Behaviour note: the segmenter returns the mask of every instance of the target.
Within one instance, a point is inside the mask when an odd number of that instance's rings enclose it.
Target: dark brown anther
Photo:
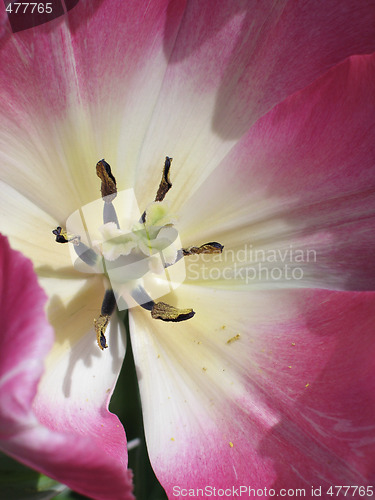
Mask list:
[[[195,313],[192,308],[183,309],[179,309],[166,303],[162,302],[155,303],[147,293],[140,285],[132,291],[132,297],[138,302],[141,307],[151,312],[151,317],[154,319],[160,319],[167,322],[179,322],[187,320],[193,317]]]
[[[169,177],[171,164],[173,159],[167,156],[165,159],[165,162],[161,181],[160,182],[159,186],[155,199],[155,201],[162,201],[169,190],[172,186],[172,184]]]
[[[187,320],[193,317],[195,313],[192,308],[186,309],[179,309],[172,306],[163,302],[155,303],[152,308],[151,313],[152,318],[170,322],[179,322]]]
[[[61,243],[68,243],[69,240],[68,240],[66,231],[65,231],[59,226],[54,230],[52,232],[56,237],[56,242]]]
[[[103,350],[108,347],[107,343],[106,342],[105,332],[109,322],[110,316],[108,315],[103,315],[101,314],[98,319],[94,319],[94,326],[97,337],[97,341],[98,347],[102,350]]]
[[[108,289],[105,293],[102,304],[100,315],[98,319],[94,319],[94,326],[97,337],[97,343],[100,349],[103,350],[108,347],[106,340],[105,334],[110,318],[114,311],[116,306],[116,300],[115,295],[112,289]]]
[[[198,254],[218,254],[222,253],[224,246],[217,242],[209,242],[198,247],[194,246],[186,248],[183,248],[182,251],[183,255],[186,256]]]
[[[70,242],[74,245],[79,245],[80,241],[80,237],[75,235],[68,235],[66,231],[64,230],[59,226],[54,230],[51,232],[56,236],[55,241],[59,243],[66,243]]]
[[[96,172],[98,176],[102,181],[101,186],[101,192],[103,200],[108,203],[113,201],[113,200],[117,195],[117,190],[115,177],[112,174],[110,165],[103,159],[97,163],[96,168]]]

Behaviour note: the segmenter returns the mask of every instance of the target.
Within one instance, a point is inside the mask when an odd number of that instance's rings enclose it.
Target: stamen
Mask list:
[[[164,321],[178,322],[187,320],[193,317],[195,313],[192,308],[186,309],[179,309],[167,304],[163,302],[158,302],[160,303],[155,303],[151,311],[151,316],[155,319],[160,319]]]
[[[82,242],[80,236],[76,235],[68,235],[68,233],[59,226],[51,232],[56,236],[55,240],[59,243],[71,243],[74,245],[74,249],[78,257],[84,262],[88,265],[92,267],[97,263],[98,257],[94,250],[90,248]]]
[[[98,176],[102,182],[101,187],[101,191],[102,197],[106,203],[110,203],[117,195],[117,190],[115,177],[112,174],[110,165],[103,159],[97,163],[96,168],[96,172]]]
[[[114,222],[116,225],[118,229],[120,229],[119,220],[118,222],[117,214],[112,202],[106,202],[104,203],[103,212],[103,223],[105,224],[110,222]]]
[[[116,304],[116,300],[115,295],[112,289],[108,289],[105,293],[102,304],[101,309],[101,315],[107,315],[111,316],[114,311]]]
[[[110,165],[103,159],[97,163],[96,167],[96,171],[98,176],[102,181],[101,188],[102,197],[104,202],[103,213],[103,223],[114,222],[117,226],[118,230],[120,227],[117,215],[114,207],[112,203],[117,194],[116,180],[111,171]]]
[[[106,340],[105,333],[110,317],[109,315],[100,315],[98,319],[94,319],[94,327],[96,332],[97,338],[97,343],[100,349],[103,350],[108,347]]]
[[[187,320],[193,317],[195,313],[192,308],[184,309],[179,309],[172,306],[163,302],[155,303],[147,293],[140,285],[134,290],[132,292],[132,296],[139,304],[143,308],[147,310],[151,311],[152,318],[156,319],[160,319],[166,321],[178,322]]]
[[[131,295],[136,302],[143,308],[147,310],[151,311],[155,304],[155,303],[147,293],[143,287],[139,285],[138,287],[131,292]]]
[[[172,184],[169,177],[170,169],[173,158],[166,156],[165,161],[162,177],[155,199],[155,201],[163,201],[164,198],[167,193],[172,186]]]
[[[70,242],[74,244],[74,245],[78,245],[80,241],[80,236],[72,235],[68,235],[66,231],[64,230],[59,226],[54,230],[52,232],[56,237],[56,242],[61,243],[66,243]]]
[[[167,193],[172,186],[170,179],[170,169],[173,158],[166,156],[162,176],[154,202],[158,202],[163,201]],[[146,219],[146,209],[142,215],[140,221],[141,223],[145,223]]]
[[[98,319],[94,319],[94,327],[96,332],[97,338],[97,343],[100,349],[103,350],[108,347],[106,341],[105,332],[109,322],[109,320],[114,310],[116,305],[116,301],[114,293],[112,289],[108,289],[105,293],[101,309],[101,313]]]
[[[222,253],[224,246],[217,242],[209,242],[198,247],[194,246],[186,248],[183,248],[182,251],[183,255],[186,256],[197,254],[217,254]]]

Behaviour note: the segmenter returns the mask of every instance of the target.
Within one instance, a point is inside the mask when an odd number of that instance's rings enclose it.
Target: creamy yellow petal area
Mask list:
[[[108,331],[107,342],[110,347],[103,352],[98,348],[94,328],[94,319],[99,316],[104,293],[103,280],[99,277],[94,277],[90,279],[70,279],[66,280],[47,278],[41,279],[41,284],[47,292],[50,298],[47,308],[48,318],[55,331],[55,343],[46,360],[46,369],[40,387],[40,398],[59,403],[72,401],[74,405],[78,402],[93,405],[106,394],[110,395],[121,367],[125,351],[125,336],[122,321],[117,321],[116,314],[112,317]],[[88,384],[82,384],[82,376],[87,380]]]
[[[9,237],[12,246],[25,254],[33,261],[34,267],[39,275],[58,275],[62,277],[79,276],[72,266],[68,245],[55,243],[55,237],[52,232],[60,222],[51,215],[53,205],[51,211],[41,208],[27,197],[11,187],[5,182],[0,182],[1,195],[0,199],[1,223],[1,232]],[[20,177],[20,182],[24,187],[23,191],[27,192],[28,183],[27,179]]]

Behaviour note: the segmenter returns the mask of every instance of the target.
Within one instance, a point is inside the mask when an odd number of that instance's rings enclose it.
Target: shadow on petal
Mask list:
[[[108,342],[109,348],[102,352],[98,347],[96,341],[96,336],[93,325],[93,321],[100,313],[101,304],[104,294],[104,289],[101,278],[93,277],[85,282],[72,297],[69,288],[71,283],[73,292],[76,288],[71,280],[61,283],[61,295],[53,294],[50,300],[47,311],[49,319],[55,331],[55,345],[48,358],[47,365],[47,372],[49,367],[55,371],[58,364],[63,371],[58,374],[58,378],[63,377],[62,390],[65,398],[70,398],[73,380],[76,380],[81,366],[94,371],[93,376],[96,376],[94,366],[98,364],[104,356],[110,361],[112,374],[117,374],[123,360],[125,338],[120,338],[119,332],[123,330],[120,328],[115,314],[110,323],[108,330]],[[69,295],[66,301],[65,291]],[[99,370],[97,376],[101,375]]]

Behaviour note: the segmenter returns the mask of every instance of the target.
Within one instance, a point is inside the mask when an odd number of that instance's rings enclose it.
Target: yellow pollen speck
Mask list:
[[[226,327],[226,325],[222,325],[221,328],[221,329],[225,329]]]
[[[309,387],[310,384],[308,382],[305,386],[306,388]]]
[[[234,446],[232,442],[229,442],[229,445],[232,449],[233,447]]]
[[[240,334],[236,334],[235,336],[229,339],[228,339],[226,343],[229,344],[230,344],[235,341],[240,339],[241,334],[240,336]]]
[[[203,372],[204,371],[207,371],[207,368],[206,367],[202,367]]]
[[[157,356],[158,360],[160,358],[160,354],[158,354]]]
[[[290,369],[293,367],[291,365],[287,367]]]
[[[200,341],[198,341],[197,344],[202,344],[202,342]]]
[[[296,345],[295,342],[292,342],[291,345],[294,346]]]
[[[171,437],[170,441],[171,439],[171,441],[175,441],[174,437]]]

